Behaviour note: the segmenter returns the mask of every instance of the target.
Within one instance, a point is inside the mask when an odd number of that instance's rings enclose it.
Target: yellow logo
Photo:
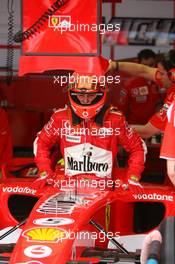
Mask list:
[[[59,18],[54,16],[52,16],[51,19],[51,26],[55,27],[59,25]]]
[[[61,229],[53,228],[32,228],[34,229],[30,229],[24,232],[23,235],[26,239],[27,237],[27,241],[34,242],[34,241],[41,242],[48,242],[53,243],[65,238],[66,238],[66,231]]]
[[[148,93],[148,87],[146,86],[142,86],[144,87],[139,87],[139,94],[142,95],[147,95]]]
[[[110,204],[108,204],[106,205],[105,216],[105,221],[106,231],[107,233],[109,229],[110,219]]]

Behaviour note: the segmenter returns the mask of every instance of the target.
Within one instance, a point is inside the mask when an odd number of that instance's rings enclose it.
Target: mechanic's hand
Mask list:
[[[107,71],[107,72],[113,70],[111,71],[115,70],[118,70],[118,66],[119,68],[118,63],[119,62],[115,61],[109,60],[109,65]]]

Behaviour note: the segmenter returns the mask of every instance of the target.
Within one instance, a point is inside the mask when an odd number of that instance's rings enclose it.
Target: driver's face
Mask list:
[[[85,105],[89,104],[90,105],[94,99],[95,99],[97,95],[95,94],[77,94],[77,96],[78,100],[82,103],[80,104],[87,104]]]

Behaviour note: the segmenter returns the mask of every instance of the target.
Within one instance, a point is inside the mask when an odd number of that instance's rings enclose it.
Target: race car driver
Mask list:
[[[167,172],[170,179],[174,186],[175,186],[175,101],[174,101],[169,108],[167,112],[167,118],[168,120],[165,129],[164,135],[163,142],[161,147],[160,158],[163,158],[167,160]]]
[[[146,124],[152,115],[158,110],[159,110],[162,105],[164,97],[166,94],[163,89],[159,89],[159,86],[154,82],[146,79],[142,77],[133,76],[133,77],[128,78],[122,82],[120,93],[116,101],[118,109],[122,111],[126,118],[129,124]],[[139,63],[152,67],[156,67],[156,54],[152,50],[148,49],[143,49],[138,53],[137,57]]]
[[[63,109],[60,109],[54,113],[50,120],[44,127],[36,139],[34,145],[35,160],[40,172],[40,178],[45,177],[49,183],[54,176],[50,158],[50,150],[55,143],[59,143],[60,149],[65,162],[65,176],[72,177],[78,175],[93,175],[99,178],[111,178],[113,175],[114,163],[119,143],[130,153],[128,164],[127,179],[127,184],[133,192],[137,192],[140,187],[139,181],[144,167],[145,151],[144,144],[139,135],[128,126],[123,115],[116,109],[106,104],[107,90],[107,86],[98,82],[94,82],[92,76],[86,76],[86,81],[84,81],[84,76],[74,75],[75,81],[70,83],[68,90],[69,106]]]
[[[175,50],[170,50],[167,54],[162,55],[158,63],[158,68],[153,68],[143,65],[135,63],[129,62],[122,62],[110,61],[109,70],[119,70],[136,76],[140,76],[146,79],[154,81],[159,85],[167,89],[167,94],[163,107],[158,111],[160,112],[155,113],[145,125],[137,126],[134,127],[141,136],[143,138],[148,138],[163,131],[164,131],[167,120],[166,114],[169,107],[173,101],[175,97],[175,85],[173,79],[175,68]]]

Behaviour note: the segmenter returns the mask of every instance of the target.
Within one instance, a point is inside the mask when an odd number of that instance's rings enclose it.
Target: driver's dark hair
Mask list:
[[[150,49],[145,49],[141,50],[137,55],[137,57],[139,61],[140,63],[142,59],[147,59],[152,58],[156,59],[156,53]]]
[[[158,63],[161,63],[167,71],[168,71],[173,68],[175,68],[175,49],[172,49],[167,52],[168,53],[160,54],[158,57]]]

